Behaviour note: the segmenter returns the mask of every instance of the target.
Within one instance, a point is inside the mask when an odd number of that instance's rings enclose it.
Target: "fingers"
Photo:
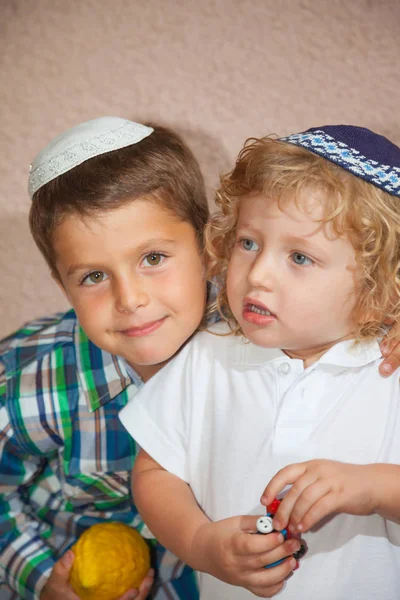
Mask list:
[[[118,600],[144,600],[147,598],[151,588],[154,582],[154,570],[151,568],[142,582],[138,590],[134,589],[129,590],[122,595]]]
[[[256,532],[253,534],[241,532],[237,532],[232,537],[232,547],[233,553],[239,557],[248,557],[250,558],[278,548],[284,542],[284,538],[282,534],[278,532],[273,532],[266,535],[257,534]],[[256,517],[252,517],[254,524],[256,521]],[[255,531],[255,527],[253,527],[253,531]]]
[[[291,556],[300,549],[300,542],[296,538],[285,541],[284,536],[279,532],[274,532],[265,535],[255,534],[250,534],[241,532],[233,536],[232,545],[233,552],[239,559],[244,569],[248,571],[254,571]]]
[[[354,509],[349,498],[349,491],[353,488],[344,482],[350,477],[349,470],[354,478],[354,467],[333,461],[320,459],[291,465],[281,470],[271,481],[266,488],[265,493],[273,493],[283,482],[291,480],[292,486],[280,503],[273,520],[274,529],[281,530],[287,527],[293,532],[304,532],[308,530],[322,519],[339,510],[350,511],[354,514]],[[265,505],[265,494],[261,500]],[[266,501],[270,501],[268,496]]]
[[[145,600],[147,597],[153,585],[154,581],[154,575],[155,573],[153,569],[150,569],[150,570],[143,581],[139,589],[139,593],[137,597],[136,595],[136,600]]]
[[[282,508],[283,512],[283,518],[289,525],[289,530],[293,532],[304,532],[309,529],[312,525],[316,524],[315,518],[319,513],[324,505],[324,498],[328,496],[331,490],[331,486],[328,480],[322,479],[314,482],[310,481],[304,481],[304,488],[295,489],[293,495],[288,500],[288,505],[286,502]],[[319,511],[315,508],[318,503],[320,507]],[[282,516],[278,514],[278,519],[281,520]]]
[[[325,472],[329,464],[325,461],[309,461],[305,462],[289,465],[277,473],[271,480],[265,490],[261,499],[261,504],[269,504],[278,493],[289,484],[293,484],[281,502],[273,520],[274,529],[281,530],[289,526],[289,530],[300,532],[308,530],[312,525],[317,524],[315,520],[321,513],[325,513],[328,504],[321,500],[331,492],[331,481]],[[317,508],[313,510],[314,504],[322,502]]]
[[[248,589],[261,597],[270,597],[281,589],[283,580],[296,568],[297,562],[291,554],[299,549],[299,544],[297,540],[286,543],[283,535],[279,532],[272,532],[265,535],[256,533],[257,516],[239,516],[218,522],[214,522],[212,527],[223,533],[215,554],[215,544],[210,546],[212,568],[208,572],[226,582]],[[267,569],[265,565],[275,565]],[[275,566],[277,560],[281,564]]]
[[[69,550],[56,562],[46,583],[40,595],[40,600],[52,600],[56,597],[60,600],[79,600],[79,598],[74,592],[69,583],[69,577],[71,568],[75,558],[73,552]]]
[[[57,597],[57,600],[80,600],[78,596],[69,588],[60,588],[59,586],[53,587],[55,586],[46,587],[45,585],[40,594],[40,600],[53,600]]]
[[[61,584],[62,583],[66,584],[68,581],[70,573],[75,557],[72,551],[68,550],[55,564],[52,571],[49,579],[56,580]]]
[[[296,464],[289,465],[280,470],[270,481],[264,491],[261,498],[261,504],[266,506],[272,502],[277,496],[287,485],[292,484],[305,473],[307,463],[294,463]]]
[[[313,505],[330,491],[330,482],[326,479],[319,479],[315,470],[307,473],[296,482],[282,501],[276,514],[273,520],[274,527],[278,529],[282,529],[288,526],[291,531],[302,531],[302,522],[305,514],[310,510]]]
[[[257,519],[261,516],[265,516],[263,515],[256,516],[250,515],[241,515],[240,518],[239,523],[239,527],[242,532],[249,533],[257,533]]]
[[[337,508],[334,503],[332,494],[328,493],[322,497],[309,508],[302,517],[299,523],[293,523],[293,528],[290,527],[293,532],[297,531],[302,533],[306,532],[323,519],[337,510]]]
[[[251,592],[260,597],[269,598],[282,589],[285,580],[291,575],[298,565],[296,560],[292,557],[288,557],[279,565],[267,569],[263,568],[252,574],[248,585],[246,586]]]
[[[380,346],[383,356],[386,357],[379,367],[379,371],[382,376],[388,376],[392,374],[400,365],[400,348],[399,337],[394,338],[388,342],[384,339],[381,343]]]
[[[271,598],[280,592],[284,586],[284,582],[281,582],[280,584],[266,588],[260,587],[250,587],[248,588],[250,592],[259,597],[264,598]]]
[[[277,548],[271,551],[262,553],[253,558],[252,565],[254,569],[258,569],[275,563],[284,559],[290,558],[293,554],[299,550],[301,545],[299,540],[295,538],[286,541]]]
[[[118,600],[142,600],[142,598],[146,598],[148,596],[141,596],[138,590],[134,589],[131,589],[124,593]]]
[[[129,590],[123,594],[118,600],[136,600],[139,598],[139,594],[138,590]]]

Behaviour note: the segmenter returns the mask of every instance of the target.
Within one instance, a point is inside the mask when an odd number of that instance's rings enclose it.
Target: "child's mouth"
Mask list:
[[[265,316],[271,316],[276,317],[276,315],[270,311],[268,307],[262,303],[254,300],[250,298],[245,298],[244,303],[243,310],[247,312],[251,312],[257,314]]]
[[[127,329],[119,331],[124,335],[128,337],[140,337],[145,336],[157,330],[163,324],[167,317],[161,317],[163,318],[151,322],[145,323],[139,326],[133,326]]]
[[[269,324],[276,320],[276,315],[269,310],[268,307],[261,303],[252,301],[251,299],[246,299],[244,303],[243,308],[242,315],[245,321],[258,325],[264,326]]]
[[[253,304],[249,304],[251,305],[245,305],[245,309],[251,312],[262,315],[267,316],[271,316],[272,314],[271,312],[265,309],[262,309],[257,306]]]

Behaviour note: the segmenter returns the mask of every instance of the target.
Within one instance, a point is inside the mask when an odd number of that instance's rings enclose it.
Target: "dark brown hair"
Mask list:
[[[147,197],[163,206],[182,220],[192,225],[195,231],[200,250],[203,249],[203,231],[209,216],[209,210],[203,180],[199,166],[193,154],[177,134],[166,128],[150,124],[155,131],[139,143],[103,154],[88,160],[44,185],[34,194],[29,217],[30,228],[34,239],[54,275],[57,276],[53,246],[53,239],[57,228],[65,218],[71,215],[88,217],[121,207],[141,197]]]

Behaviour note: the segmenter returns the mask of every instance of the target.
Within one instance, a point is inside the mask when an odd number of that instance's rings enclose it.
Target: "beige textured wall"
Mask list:
[[[30,238],[26,220],[29,206],[26,184],[29,164],[37,151],[63,129],[87,119],[107,114],[141,120],[154,119],[178,129],[199,156],[211,195],[219,171],[227,168],[246,137],[274,132],[282,135],[317,125],[344,122],[370,127],[400,143],[399,101],[399,50],[400,0],[12,0],[0,0],[0,314],[0,338],[25,320],[68,306],[50,279],[46,267]]]

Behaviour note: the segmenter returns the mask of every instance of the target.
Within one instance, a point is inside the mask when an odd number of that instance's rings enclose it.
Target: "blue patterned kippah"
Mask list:
[[[309,129],[303,133],[295,134],[281,138],[280,141],[287,142],[304,148],[327,159],[386,192],[395,196],[400,196],[400,148],[384,137],[365,128],[347,125],[332,125]]]

